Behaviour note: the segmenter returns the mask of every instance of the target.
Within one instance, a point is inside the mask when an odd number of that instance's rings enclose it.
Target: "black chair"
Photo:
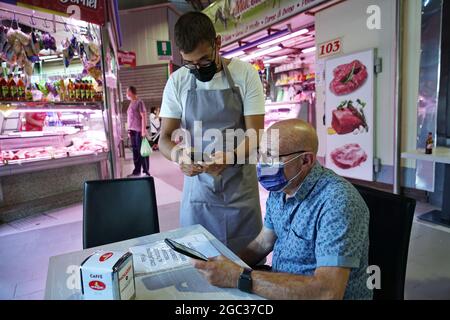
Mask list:
[[[148,235],[159,232],[159,225],[154,181],[152,177],[149,178],[127,179],[92,181],[86,182],[84,186],[83,213],[83,246],[85,249]]]
[[[370,239],[369,254],[369,265],[374,265],[379,266],[381,274],[381,290],[374,289],[374,300],[403,300],[410,236],[415,209],[416,201],[406,197],[376,190],[363,186],[355,185],[367,204],[370,211],[370,216],[369,235]]]

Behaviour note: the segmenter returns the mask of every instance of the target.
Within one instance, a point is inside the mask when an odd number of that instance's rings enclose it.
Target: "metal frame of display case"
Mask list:
[[[108,156],[109,152],[104,152],[95,154],[79,156],[73,156],[62,158],[58,158],[34,161],[28,161],[22,164],[18,163],[16,164],[0,165],[0,177],[34,172],[38,171],[56,169],[71,166],[100,162],[108,160]]]

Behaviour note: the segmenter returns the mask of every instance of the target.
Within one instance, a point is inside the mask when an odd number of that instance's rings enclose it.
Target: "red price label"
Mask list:
[[[320,44],[319,45],[319,58],[322,58],[332,56],[338,54],[342,52],[342,40],[340,39],[336,39]]]

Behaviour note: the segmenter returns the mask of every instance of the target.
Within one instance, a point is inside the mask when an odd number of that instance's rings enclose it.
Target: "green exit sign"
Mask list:
[[[157,41],[157,54],[160,60],[166,60],[166,59],[170,60],[172,56],[171,42],[169,41]]]

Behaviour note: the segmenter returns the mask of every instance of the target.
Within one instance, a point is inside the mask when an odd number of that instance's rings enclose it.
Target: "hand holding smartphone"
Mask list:
[[[209,259],[199,252],[181,244],[170,239],[165,238],[165,242],[170,248],[179,253],[194,259],[205,261],[209,261],[207,260]]]

